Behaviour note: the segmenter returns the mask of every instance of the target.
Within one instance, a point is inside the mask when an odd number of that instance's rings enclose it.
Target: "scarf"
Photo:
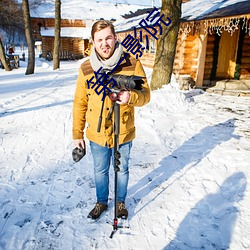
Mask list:
[[[100,68],[100,67],[104,68],[101,70],[107,70],[111,71],[118,63],[121,58],[123,51],[123,49],[120,43],[116,41],[115,48],[113,55],[109,58],[110,59],[104,60],[98,55],[93,45],[91,56],[90,54],[90,63],[94,71],[97,72]]]

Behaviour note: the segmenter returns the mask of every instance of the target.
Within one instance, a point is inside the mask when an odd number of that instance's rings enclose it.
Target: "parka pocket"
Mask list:
[[[134,129],[134,109],[129,107],[125,107],[121,109],[121,114],[120,119],[121,124],[119,125],[121,126],[120,129],[121,130],[120,132],[121,134],[126,133],[126,132],[131,130]]]

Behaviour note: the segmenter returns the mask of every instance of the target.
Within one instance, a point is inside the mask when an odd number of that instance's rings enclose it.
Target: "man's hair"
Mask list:
[[[96,22],[95,22],[92,27],[91,33],[91,37],[93,41],[94,39],[94,34],[99,31],[108,27],[110,28],[114,36],[115,36],[115,31],[114,26],[110,21],[104,20],[100,20]]]

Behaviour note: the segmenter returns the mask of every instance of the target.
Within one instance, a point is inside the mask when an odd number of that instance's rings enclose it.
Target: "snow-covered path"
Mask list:
[[[109,210],[98,222],[92,223],[87,221],[86,216],[95,203],[95,194],[91,154],[87,144],[87,154],[80,163],[74,164],[70,156],[73,146],[71,135],[71,111],[76,79],[80,62],[62,62],[60,70],[55,71],[45,62],[38,59],[36,74],[24,77],[25,68],[21,68],[8,73],[0,70],[0,249],[77,249],[209,249],[250,249],[250,239],[248,234],[250,230],[249,192],[250,164],[250,99],[212,95],[195,90],[183,92],[177,90],[174,83],[152,93],[152,100],[147,106],[137,109],[136,117],[137,137],[134,141],[130,164],[130,178],[127,203],[129,214],[129,229],[119,229],[113,239],[109,238],[112,228],[113,214],[113,171],[111,171],[110,196]]]

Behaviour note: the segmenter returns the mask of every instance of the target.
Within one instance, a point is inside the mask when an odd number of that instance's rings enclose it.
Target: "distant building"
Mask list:
[[[96,20],[103,19],[114,21],[118,18],[121,18],[121,15],[135,11],[139,8],[144,8],[143,6],[124,4],[117,4],[105,2],[98,2],[87,0],[84,1],[80,0],[62,0],[61,9],[61,34],[60,55],[60,59],[67,59],[72,58],[79,59],[89,55],[91,44],[91,26]],[[55,20],[54,18],[55,14],[54,12],[55,6],[50,0],[44,4],[40,5],[37,9],[31,10],[31,17],[34,40],[42,42],[41,47],[42,52],[41,57],[51,59],[53,50],[54,40],[54,26]]]
[[[92,20],[87,21],[79,20],[73,20],[61,19],[61,37],[60,46],[61,56],[60,54],[61,59],[69,59],[69,57],[73,55],[77,59],[83,58],[85,56],[85,52],[89,45],[90,31],[88,26],[87,28],[87,23],[92,23]],[[53,49],[54,43],[54,25],[55,21],[54,18],[36,18],[32,17],[33,32],[33,36],[36,42],[39,41],[41,42],[41,57],[48,58],[52,56]]]

